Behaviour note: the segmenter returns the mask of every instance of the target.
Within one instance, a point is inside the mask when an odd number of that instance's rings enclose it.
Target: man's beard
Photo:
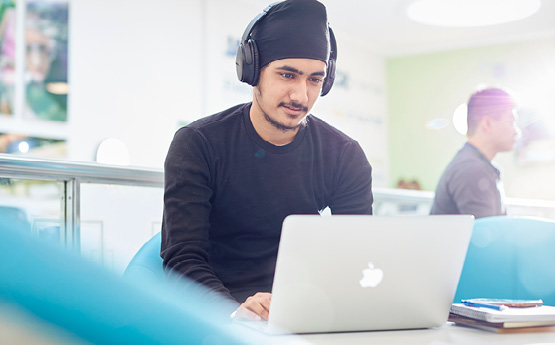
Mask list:
[[[294,126],[287,126],[274,120],[264,111],[263,112],[264,116],[266,120],[266,121],[279,130],[285,133],[289,131],[294,131],[301,127],[301,126],[305,126],[307,122],[306,117],[306,116],[302,119],[300,123]]]
[[[270,124],[277,129],[285,133],[289,131],[294,131],[301,127],[306,125],[307,121],[305,116],[300,122],[300,123],[294,126],[287,126],[271,118],[265,110],[261,106],[261,111],[263,112],[265,119]],[[278,108],[282,106],[289,106],[295,108],[302,108],[303,112],[308,112],[308,107],[295,103],[287,103],[281,102],[278,106]],[[262,96],[262,89],[258,86],[256,86],[259,95]],[[255,96],[258,100],[258,97],[255,91]],[[259,105],[261,103],[258,101]]]

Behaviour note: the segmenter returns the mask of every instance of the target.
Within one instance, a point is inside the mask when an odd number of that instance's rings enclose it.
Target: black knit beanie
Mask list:
[[[275,60],[294,58],[303,58],[323,61],[327,63],[330,55],[330,41],[326,9],[323,4],[315,0],[286,0],[272,6],[267,14],[255,27],[252,33],[252,37],[255,41],[258,49],[260,69]]]

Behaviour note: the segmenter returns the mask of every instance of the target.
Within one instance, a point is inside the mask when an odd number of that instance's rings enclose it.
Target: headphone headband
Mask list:
[[[263,17],[267,15],[272,6],[280,2],[275,2],[269,5],[250,22],[244,32],[241,39],[241,44],[242,44],[247,41],[256,23]]]
[[[237,50],[236,61],[236,71],[239,80],[255,87],[258,82],[260,71],[258,49],[255,40],[251,38],[252,31],[257,23],[268,14],[272,7],[283,1],[278,1],[269,5],[249,23],[242,36],[240,44]],[[330,54],[327,62],[326,75],[321,92],[321,96],[325,95],[330,91],[335,79],[335,74],[337,54],[337,47],[334,34],[330,26],[328,26],[330,41]]]

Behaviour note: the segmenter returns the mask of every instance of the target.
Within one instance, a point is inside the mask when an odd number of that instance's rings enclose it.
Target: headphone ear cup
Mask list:
[[[335,61],[332,57],[328,61],[327,71],[326,73],[326,77],[323,84],[321,92],[321,96],[325,96],[331,89],[335,79],[335,74],[336,70]]]
[[[244,80],[243,72],[244,70],[244,47],[242,43],[238,46],[236,56],[236,73],[238,78],[242,83]]]
[[[256,84],[258,77],[259,70],[258,65],[258,52],[257,47],[255,41],[250,39],[246,42],[241,44],[238,48],[236,59],[236,68],[237,76],[239,80],[253,86]]]
[[[328,25],[330,40],[330,55],[327,64],[326,77],[323,84],[321,92],[321,96],[326,95],[331,89],[333,85],[336,75],[337,46],[337,44],[333,30]]]

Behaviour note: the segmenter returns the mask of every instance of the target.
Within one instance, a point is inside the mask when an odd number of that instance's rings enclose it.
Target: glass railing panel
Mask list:
[[[428,215],[432,205],[434,196],[433,192],[426,191],[399,189],[394,189],[374,188],[373,191],[374,199],[373,210],[375,215],[385,216],[406,215]]]
[[[7,178],[0,178],[0,218],[2,223],[1,227],[9,228],[32,234],[37,237],[53,243],[65,245],[64,216],[64,183],[56,181],[43,181],[27,179]]]
[[[163,206],[163,188],[100,184],[82,183],[80,187],[80,251],[82,256],[100,264],[117,273],[121,274],[133,256],[145,242],[160,230]]]

